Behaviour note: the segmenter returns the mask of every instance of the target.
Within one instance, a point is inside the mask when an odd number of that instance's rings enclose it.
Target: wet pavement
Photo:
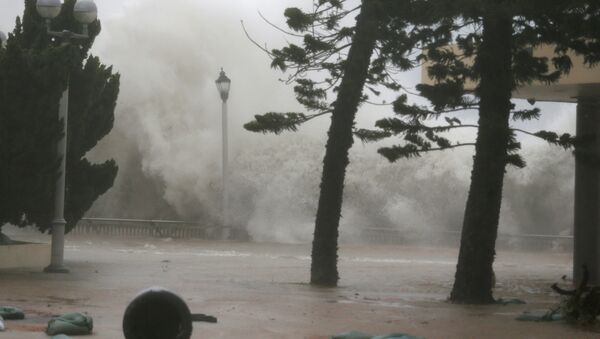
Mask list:
[[[355,330],[375,334],[402,332],[429,338],[599,338],[600,333],[559,323],[531,323],[514,321],[515,317],[525,310],[554,307],[560,299],[548,287],[565,275],[570,275],[570,254],[550,252],[522,253],[499,252],[495,269],[497,277],[496,297],[524,299],[527,305],[462,306],[450,304],[445,301],[451,290],[457,253],[454,249],[377,245],[342,245],[340,251],[340,288],[317,288],[309,286],[310,245],[259,244],[192,240],[151,239],[119,240],[110,238],[70,237],[67,242],[66,261],[71,270],[70,274],[45,274],[33,269],[0,270],[0,303],[20,307],[26,311],[28,318],[24,321],[6,321],[7,332],[0,333],[0,339],[45,338],[42,332],[50,316],[70,312],[86,312],[94,317],[94,338],[122,339],[121,322],[127,303],[141,290],[151,286],[161,286],[180,294],[193,312],[214,315],[219,319],[217,324],[195,323],[193,338],[327,338],[333,334]]]

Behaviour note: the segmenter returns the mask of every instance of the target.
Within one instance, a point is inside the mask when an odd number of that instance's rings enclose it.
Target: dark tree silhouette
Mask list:
[[[112,187],[117,171],[116,163],[112,159],[100,164],[92,163],[84,157],[113,127],[114,115],[119,88],[119,75],[112,72],[112,68],[103,65],[97,57],[88,56],[88,52],[100,30],[100,23],[96,22],[89,26],[90,39],[66,46],[61,46],[61,41],[53,39],[47,35],[43,19],[36,13],[35,0],[26,0],[22,24],[19,18],[4,55],[11,53],[12,58],[3,58],[0,66],[9,70],[6,77],[2,77],[3,85],[11,93],[22,86],[31,85],[19,94],[2,98],[4,104],[13,107],[12,114],[18,115],[18,125],[13,125],[9,133],[20,134],[20,138],[11,139],[5,145],[10,148],[21,148],[32,143],[40,146],[37,151],[23,152],[23,161],[19,165],[22,170],[10,169],[12,192],[22,199],[21,206],[8,209],[14,216],[7,221],[18,224],[35,224],[42,231],[50,229],[53,210],[54,187],[57,167],[56,143],[62,136],[61,126],[58,122],[58,102],[69,77],[70,87],[68,131],[65,217],[67,221],[67,230],[72,229],[99,196]],[[60,15],[52,23],[52,30],[66,29],[77,32],[81,30],[81,25],[76,22],[72,14],[75,0],[66,0]],[[26,62],[33,59],[36,63]],[[21,74],[30,74],[26,78]],[[20,68],[16,73],[17,64]]]
[[[66,84],[68,64],[64,64],[68,54],[64,48],[50,48],[43,50],[24,49],[12,36],[8,41],[5,49],[0,49],[0,164],[0,225],[7,223],[23,226],[30,223],[30,215],[42,215],[48,211],[47,202],[52,200],[58,162],[55,145],[61,136],[62,130],[57,117],[58,104],[62,91],[62,87]]]

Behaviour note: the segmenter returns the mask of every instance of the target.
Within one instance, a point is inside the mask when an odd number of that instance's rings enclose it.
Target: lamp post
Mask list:
[[[52,224],[51,262],[49,266],[44,269],[44,272],[51,273],[67,273],[70,271],[64,265],[64,238],[66,221],[64,218],[65,194],[65,183],[67,148],[67,131],[69,91],[69,83],[62,95],[59,106],[59,119],[63,120],[64,136],[57,144],[57,153],[61,158],[60,168],[59,169],[60,173],[56,183],[54,206],[54,216]],[[68,45],[73,40],[81,40],[89,38],[88,31],[88,25],[94,22],[97,17],[97,8],[93,0],[77,0],[74,6],[73,15],[78,22],[82,24],[82,33],[77,33],[65,30],[59,32],[51,30],[50,24],[52,19],[56,18],[61,12],[62,0],[38,0],[36,4],[36,8],[39,15],[46,20],[46,26],[48,35],[62,39],[62,45]]]
[[[228,222],[227,214],[228,212],[228,196],[227,185],[228,177],[227,179],[228,169],[228,148],[227,119],[227,102],[229,95],[231,81],[225,74],[225,73],[221,67],[220,77],[215,82],[221,98],[222,100],[222,191],[222,226],[226,226]]]

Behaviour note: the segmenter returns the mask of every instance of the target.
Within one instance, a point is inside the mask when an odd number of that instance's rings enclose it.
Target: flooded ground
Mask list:
[[[499,253],[496,266],[497,282],[496,297],[523,298],[527,305],[464,306],[448,304],[445,300],[450,292],[457,250],[440,248],[420,248],[386,245],[343,245],[340,251],[340,287],[335,289],[314,288],[306,284],[308,280],[310,245],[256,244],[192,240],[186,241],[153,239],[119,240],[112,238],[69,237],[67,242],[66,261],[72,272],[66,275],[48,275],[35,270],[0,270],[0,303],[24,308],[29,317],[24,321],[6,321],[8,331],[0,334],[1,339],[42,338],[46,322],[51,315],[69,312],[87,312],[94,317],[95,326],[93,338],[122,339],[121,323],[124,310],[135,294],[146,287],[157,285],[173,290],[184,298],[193,312],[214,315],[219,319],[217,324],[195,323],[193,338],[326,338],[333,334],[354,330],[375,334],[403,332],[427,338],[598,338],[600,333],[576,328],[560,323],[529,323],[514,321],[515,317],[525,310],[553,307],[559,299],[548,287],[571,270],[569,253]]]

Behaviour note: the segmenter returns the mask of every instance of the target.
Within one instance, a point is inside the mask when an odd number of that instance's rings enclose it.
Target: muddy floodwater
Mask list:
[[[548,287],[572,270],[570,253],[556,252],[499,252],[495,268],[497,277],[496,297],[519,298],[527,301],[525,305],[466,306],[449,304],[445,301],[451,289],[457,254],[455,249],[378,245],[342,245],[340,251],[340,287],[335,289],[315,288],[307,285],[310,263],[310,245],[263,244],[190,240],[153,239],[119,240],[112,238],[68,237],[65,259],[72,273],[64,275],[48,275],[34,269],[0,270],[0,303],[20,307],[26,311],[28,319],[21,321],[6,321],[8,331],[0,334],[0,339],[46,338],[42,333],[49,316],[70,312],[88,312],[94,319],[94,333],[91,338],[122,339],[121,324],[124,311],[130,300],[141,290],[150,286],[162,286],[180,294],[193,312],[213,315],[218,318],[218,324],[194,323],[194,338],[327,338],[333,334],[355,330],[373,334],[403,332],[427,338],[599,338],[600,334],[592,329],[585,330],[560,323],[537,323],[519,322],[513,319],[524,310],[554,307],[559,300]]]

